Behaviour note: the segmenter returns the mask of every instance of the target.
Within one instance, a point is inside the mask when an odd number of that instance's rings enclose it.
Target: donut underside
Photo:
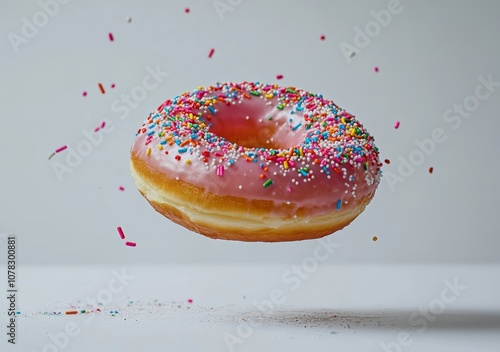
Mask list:
[[[300,209],[288,217],[274,218],[269,215],[275,205],[272,201],[259,200],[255,201],[229,196],[220,196],[206,192],[202,189],[180,180],[174,180],[148,166],[146,162],[132,153],[131,166],[132,175],[140,192],[157,211],[174,222],[190,230],[211,238],[251,242],[275,242],[294,241],[321,238],[343,228],[353,221],[365,208],[371,200],[371,196],[359,201],[358,205],[354,208],[340,211],[333,210],[331,214],[313,217],[307,215],[307,209]]]

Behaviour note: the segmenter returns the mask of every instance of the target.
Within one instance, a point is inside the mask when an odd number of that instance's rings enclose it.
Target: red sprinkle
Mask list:
[[[111,84],[111,88],[115,88],[115,84],[113,84],[115,83]]]
[[[385,159],[384,161],[386,164],[390,164],[390,160],[389,159]]]
[[[87,96],[87,92],[85,90],[82,94],[84,97]]]
[[[213,55],[215,50],[212,48],[209,53],[208,57],[211,58]]]
[[[114,37],[112,33],[109,33],[109,39],[110,41],[114,41]]]
[[[100,127],[100,128],[104,128],[105,126],[105,121],[102,121]]]
[[[323,40],[327,39],[326,38],[325,35],[321,35],[320,39]]]
[[[105,94],[105,91],[103,85],[100,83],[98,83],[98,86],[102,94]]]
[[[94,132],[98,132],[100,129],[100,127],[96,127],[94,130]]]
[[[397,129],[399,128],[400,124],[399,120],[398,122],[397,120],[395,124],[394,123],[394,128]]]
[[[188,299],[187,302],[189,303],[193,303],[193,300],[192,299]]]
[[[121,239],[125,239],[125,236],[121,227],[117,227],[117,230],[119,234]]]
[[[134,242],[126,242],[125,245],[128,246],[132,247],[136,247],[136,243]]]
[[[280,74],[276,76],[276,79],[281,80],[279,79],[283,79],[283,75]]]
[[[428,170],[431,175],[433,172],[433,167],[430,167],[429,170]]]
[[[374,71],[377,72],[379,72],[379,68],[378,67],[374,67]]]
[[[190,9],[189,8],[185,8],[185,13],[189,13],[190,11]]]
[[[126,189],[122,186],[120,186],[119,189],[120,191],[124,191]]]

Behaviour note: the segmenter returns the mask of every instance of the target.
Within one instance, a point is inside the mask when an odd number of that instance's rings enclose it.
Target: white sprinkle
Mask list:
[[[239,185],[238,189],[239,188],[241,190],[243,188],[242,185]]]

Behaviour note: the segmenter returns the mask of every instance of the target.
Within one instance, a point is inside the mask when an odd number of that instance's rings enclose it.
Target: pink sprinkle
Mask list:
[[[87,92],[85,90],[82,94],[84,97],[87,96]]]
[[[279,79],[283,79],[283,75],[280,74],[276,76],[276,79],[281,80]]]
[[[122,186],[120,186],[119,189],[120,191],[124,191],[126,189]]]
[[[321,35],[320,39],[323,40],[327,39],[326,38],[325,35]]]
[[[377,72],[379,72],[379,68],[378,67],[374,67],[374,71]]]
[[[94,130],[94,132],[98,132],[100,129],[100,127],[96,127]]]
[[[121,239],[125,239],[125,236],[121,227],[117,227],[117,230],[119,234]]]
[[[208,57],[211,58],[213,55],[215,50],[212,48],[209,53]]]
[[[65,144],[64,146],[62,146],[54,151],[56,152],[57,153],[58,153],[68,148],[67,147]]]
[[[136,247],[136,243],[134,242],[126,242],[125,245],[128,246],[132,247]]]
[[[104,128],[105,126],[105,121],[102,121],[100,127],[100,128]]]
[[[189,8],[185,8],[185,13],[189,13],[190,11],[190,9]]]
[[[115,84],[113,84],[115,83],[111,84],[111,88],[115,88]]]
[[[394,128],[397,129],[399,128],[400,124],[400,122],[398,121],[394,124]]]
[[[216,174],[217,172],[217,176],[223,176],[224,174],[224,169],[223,165],[218,165],[217,167]]]
[[[114,37],[112,33],[109,33],[109,39],[110,41],[114,41]]]
[[[288,187],[287,190],[288,192],[292,192],[292,188],[290,187]]]
[[[188,303],[192,303],[194,301],[192,299],[188,299],[187,301]]]

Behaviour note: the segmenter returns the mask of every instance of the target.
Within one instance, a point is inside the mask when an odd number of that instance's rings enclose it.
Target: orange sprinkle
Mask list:
[[[372,239],[373,241],[377,241],[378,239],[377,235],[376,237],[375,235]]]
[[[74,310],[70,310],[72,311],[66,311],[65,314],[68,315],[73,315],[78,314],[78,311]]]
[[[182,147],[189,143],[190,143],[191,140],[189,139],[185,140],[179,145]]]
[[[103,85],[100,83],[98,83],[98,86],[102,94],[105,94],[105,91]]]
[[[428,170],[431,175],[433,172],[433,167],[430,167],[429,170]]]
[[[264,174],[260,174],[259,176],[262,180],[263,179],[266,177]]]

